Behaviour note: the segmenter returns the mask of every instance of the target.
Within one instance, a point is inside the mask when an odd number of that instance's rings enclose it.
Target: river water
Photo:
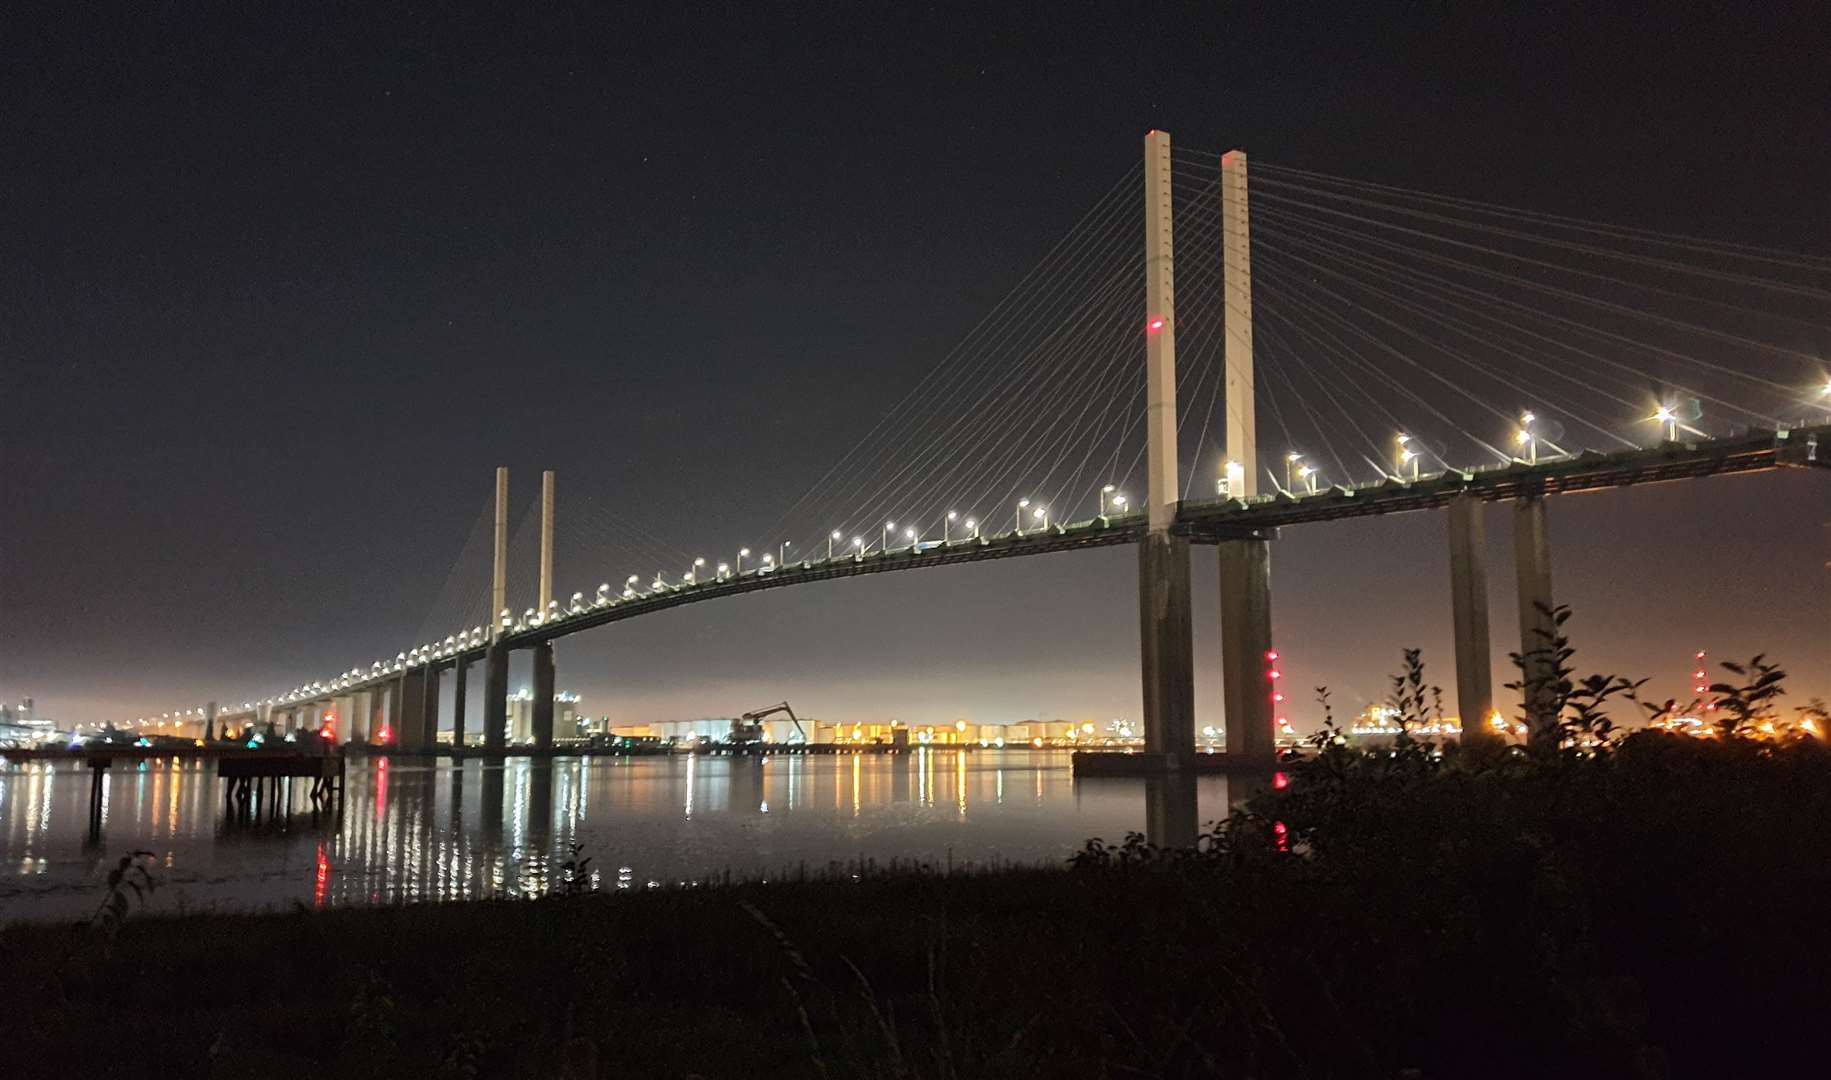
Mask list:
[[[921,750],[903,754],[776,756],[765,759],[713,756],[598,757],[508,762],[352,759],[343,814],[311,818],[305,780],[293,782],[290,817],[256,823],[228,823],[213,762],[170,758],[118,766],[106,775],[100,836],[89,832],[90,775],[80,761],[0,763],[0,923],[82,917],[99,903],[109,866],[130,850],[152,851],[157,888],[151,912],[279,910],[539,895],[558,885],[572,844],[581,844],[597,889],[643,889],[731,876],[761,878],[868,863],[925,862],[936,866],[1059,863],[1091,836],[1115,840],[1146,827],[1148,801],[1158,829],[1165,816],[1208,822],[1225,815],[1229,789],[1223,776],[1199,777],[1166,805],[1161,785],[1126,779],[1074,779],[1068,752],[1037,750]]]

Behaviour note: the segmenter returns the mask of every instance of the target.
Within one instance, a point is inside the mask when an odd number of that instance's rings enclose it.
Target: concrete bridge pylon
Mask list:
[[[1169,133],[1152,130],[1144,138],[1144,221],[1146,296],[1145,325],[1147,395],[1146,430],[1148,474],[1147,510],[1148,528],[1139,545],[1139,579],[1142,717],[1146,751],[1166,768],[1192,765],[1194,750],[1194,705],[1189,540],[1172,533],[1180,501],[1177,437],[1174,258],[1171,140]]]

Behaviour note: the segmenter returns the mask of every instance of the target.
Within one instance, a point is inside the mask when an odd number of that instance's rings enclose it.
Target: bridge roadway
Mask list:
[[[1282,526],[1444,508],[1463,496],[1491,501],[1609,489],[1637,484],[1764,471],[1787,466],[1831,467],[1831,424],[1780,431],[1754,431],[1735,436],[1608,453],[1590,452],[1527,464],[1522,462],[1321,490],[1313,494],[1280,493],[1243,500],[1192,500],[1182,503],[1173,531],[1197,543],[1273,537]],[[1146,534],[1145,515],[1131,514],[1056,525],[1030,532],[924,544],[918,550],[898,549],[859,556],[849,555],[666,589],[632,598],[590,604],[545,623],[512,631],[501,640],[506,649],[526,649],[603,625],[693,603],[762,590],[855,576],[1136,543]],[[383,688],[400,677],[399,667],[375,675],[323,687],[321,691],[274,703],[286,708]],[[441,652],[408,667],[445,667],[484,660],[489,645],[476,644]],[[241,710],[220,714],[225,719],[249,714]]]

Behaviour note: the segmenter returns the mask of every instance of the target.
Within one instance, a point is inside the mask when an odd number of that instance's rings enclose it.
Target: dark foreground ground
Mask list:
[[[1325,754],[1192,855],[1170,857],[1138,847],[1090,854],[1072,868],[950,876],[907,873],[684,891],[256,917],[128,917],[120,928],[16,927],[0,932],[0,1076],[407,1077],[594,1077],[1683,1076],[1822,1075],[1831,1054],[1823,1033],[1831,1000],[1831,757],[1818,742],[1781,749],[1638,735],[1607,755],[1478,766]]]

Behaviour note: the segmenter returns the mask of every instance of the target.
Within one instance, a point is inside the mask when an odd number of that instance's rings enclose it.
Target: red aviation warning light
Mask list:
[[[1160,333],[1164,328],[1166,324],[1166,319],[1162,316],[1153,316],[1148,319],[1146,324],[1147,332],[1153,334]]]
[[[1266,651],[1265,656],[1268,666],[1266,677],[1272,688],[1269,694],[1269,698],[1273,706],[1273,729],[1274,741],[1281,739],[1294,742],[1296,735],[1286,716],[1282,715],[1282,705],[1286,696],[1277,688],[1283,675],[1278,666],[1280,654],[1276,649]]]

